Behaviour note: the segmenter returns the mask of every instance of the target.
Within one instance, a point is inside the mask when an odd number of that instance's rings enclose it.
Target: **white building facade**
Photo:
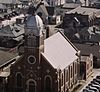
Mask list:
[[[46,0],[49,5],[52,6],[59,6],[65,4],[65,0]]]

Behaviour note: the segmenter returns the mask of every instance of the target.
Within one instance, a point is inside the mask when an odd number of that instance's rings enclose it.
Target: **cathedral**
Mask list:
[[[62,32],[58,32],[46,39],[44,39],[44,32],[42,32],[38,30],[36,32],[36,28],[35,30],[29,30],[26,28],[25,27],[25,32],[23,48],[19,47],[19,51],[20,53],[22,49],[22,52],[19,58],[14,61],[10,66],[10,71],[6,78],[6,82],[5,87],[6,85],[6,91],[4,92],[68,92],[72,90],[78,82],[79,66],[79,60],[78,53],[79,55],[77,48],[66,38]],[[40,32],[37,32],[38,31]]]

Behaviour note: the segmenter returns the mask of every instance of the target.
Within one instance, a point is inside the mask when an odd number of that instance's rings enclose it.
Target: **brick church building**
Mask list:
[[[80,63],[79,59],[80,53],[79,51],[69,40],[62,32],[58,32],[51,36],[46,39],[44,39],[44,34],[40,34],[36,31],[38,30],[30,30],[30,31],[25,29],[24,45],[23,47],[19,47],[19,51],[21,54],[18,58],[13,60],[13,61],[6,63],[6,66],[9,67],[9,72],[4,72],[2,68],[2,72],[0,73],[0,88],[2,89],[2,84],[4,89],[3,91],[0,90],[0,92],[71,92],[76,86],[78,83],[80,71]],[[4,81],[1,82],[1,79],[2,80]],[[37,33],[38,35],[34,34]],[[4,69],[4,64],[3,67]],[[1,66],[0,68],[1,70]],[[5,75],[4,73],[6,73]]]
[[[43,35],[37,36],[36,37],[32,31],[31,33],[27,33],[25,36],[24,49],[24,51],[20,58],[13,63],[10,68],[10,74],[8,77],[8,88],[9,92],[67,92],[72,89],[74,88],[78,81],[78,61],[79,61],[77,56],[75,55],[79,52],[63,34],[59,32],[48,38],[44,40],[44,36]]]
[[[19,58],[12,63],[10,64],[10,68],[9,75],[7,75],[6,80],[6,86],[7,92],[67,92],[73,89],[78,82],[79,70],[78,72],[79,60],[79,55],[78,51],[70,41],[65,37],[63,33],[59,32],[56,33],[50,37],[44,40],[44,32],[42,20],[38,17],[40,16],[34,15],[36,16],[28,16],[26,21],[25,31],[24,44],[22,54]],[[22,49],[21,47],[20,47],[19,48],[20,53]],[[35,10],[32,7],[28,8],[31,9]],[[32,19],[33,21],[30,20]],[[32,12],[33,14],[33,11]]]

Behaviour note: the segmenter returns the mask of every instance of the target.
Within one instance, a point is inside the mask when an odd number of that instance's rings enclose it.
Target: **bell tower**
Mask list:
[[[12,87],[9,86],[9,89],[14,91],[8,91],[11,92],[23,92],[19,90],[23,90],[23,91],[24,92],[41,92],[42,87],[41,86],[42,81],[41,78],[42,74],[41,69],[42,69],[41,66],[40,61],[41,63],[41,52],[44,52],[44,35],[43,30],[44,32],[43,25],[42,21],[39,16],[35,15],[31,15],[31,13],[28,17],[27,15],[28,20],[27,18],[26,23],[24,29],[25,30],[24,43],[23,43],[21,48],[19,45],[19,50],[23,50],[19,59],[17,60],[16,61],[11,67],[10,72],[11,70],[11,74],[9,78],[9,85],[12,85],[10,86]],[[17,90],[19,91],[15,91]]]
[[[25,34],[25,41],[24,48],[25,54],[31,54],[35,56],[36,56],[37,53],[39,57],[39,53],[42,51],[43,53],[44,49],[44,35],[45,34],[41,35],[36,36],[34,33],[34,29],[33,31],[28,31],[27,27],[25,30],[28,32],[26,33]],[[38,56],[37,58],[39,58]]]
[[[24,30],[28,32],[25,32],[25,38],[24,49],[24,53],[27,58],[31,55],[33,58],[34,56],[34,60],[35,58],[39,64],[40,60],[40,53],[43,52],[44,52],[44,34],[43,33],[40,35],[35,35],[34,30],[28,30],[27,28]],[[38,31],[38,30],[37,29],[37,31]]]
[[[37,90],[33,92],[41,92],[41,67],[40,63],[41,59],[41,52],[44,52],[44,36],[43,32],[41,31],[43,30],[34,29],[30,30],[30,29],[25,28],[25,35],[24,50],[24,61],[25,59],[24,64],[26,66],[25,75],[26,73],[26,77],[27,81],[26,79],[27,90],[30,90],[30,79],[32,83],[33,82],[35,86],[33,87],[31,87],[35,89],[31,89],[33,90]],[[36,34],[36,31],[39,31],[38,34]],[[41,32],[42,32],[41,34],[40,32]],[[30,92],[32,91],[28,91]]]
[[[28,10],[28,15],[26,19],[25,28],[24,26],[25,30],[24,28],[25,32],[25,36],[24,49],[24,67],[25,65],[24,72],[25,77],[26,81],[25,79],[26,88],[27,92],[41,92],[41,67],[40,63],[41,61],[41,52],[45,51],[44,50],[44,37],[43,30],[44,32],[43,26],[43,22],[41,18],[37,15],[35,14],[35,10],[36,10],[34,6],[30,6]]]

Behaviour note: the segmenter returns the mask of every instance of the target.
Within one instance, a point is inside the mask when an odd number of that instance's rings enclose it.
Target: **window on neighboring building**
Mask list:
[[[52,78],[50,76],[46,76],[45,79],[45,92],[52,92]]]

